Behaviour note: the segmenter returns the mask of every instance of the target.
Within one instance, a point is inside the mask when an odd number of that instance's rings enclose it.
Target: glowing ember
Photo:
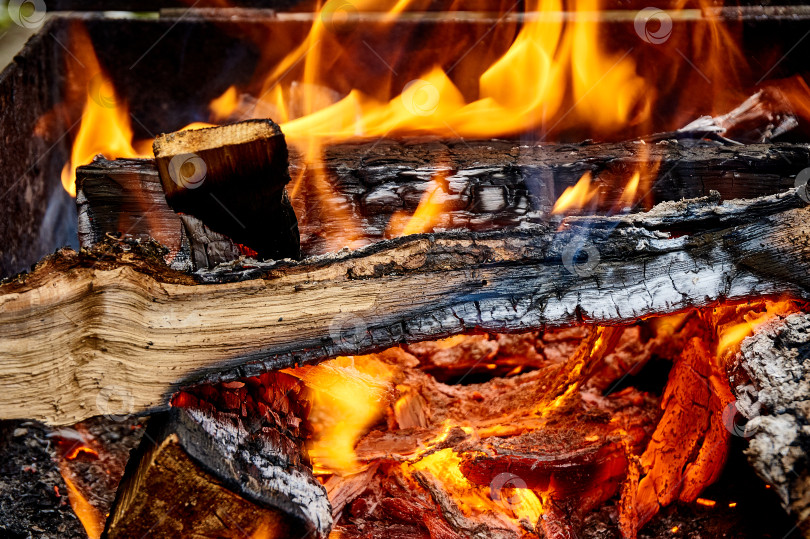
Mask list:
[[[698,504],[707,507],[713,507],[718,503],[714,500],[707,499],[703,498],[698,498],[694,501]]]
[[[81,454],[85,454],[98,459],[98,453],[96,450],[86,446],[81,445],[76,447],[71,451],[64,457],[69,460],[73,460],[77,458]]]

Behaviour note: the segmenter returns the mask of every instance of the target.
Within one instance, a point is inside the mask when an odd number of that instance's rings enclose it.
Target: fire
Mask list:
[[[480,487],[471,483],[461,472],[461,459],[450,447],[432,453],[413,463],[402,463],[403,472],[407,475],[411,475],[415,472],[428,473],[443,484],[446,491],[454,494],[453,500],[465,515],[470,516],[489,512],[510,514],[517,521],[523,521],[533,526],[537,523],[543,512],[541,499],[531,490],[526,488],[513,488],[520,486],[505,484],[496,492],[491,492],[492,488]]]
[[[428,185],[417,208],[409,218],[404,212],[398,212],[393,215],[388,225],[387,236],[394,237],[428,232],[434,229],[440,222],[446,202],[447,189],[446,185],[447,171],[443,170],[435,175]]]
[[[783,316],[797,311],[798,307],[794,302],[786,300],[779,301],[766,300],[747,305],[715,308],[715,312],[719,314],[725,309],[733,309],[734,320],[723,323],[718,326],[717,356],[722,357],[738,350],[740,345],[745,338],[751,336],[757,328],[779,316]]]
[[[66,191],[75,197],[75,171],[77,167],[89,163],[96,155],[101,154],[109,158],[131,158],[151,155],[151,142],[138,144],[138,149],[133,144],[133,134],[128,107],[117,94],[111,80],[99,63],[89,36],[84,28],[74,24],[71,36],[71,52],[67,60],[68,79],[84,91],[85,102],[78,131],[74,140],[70,159],[65,165],[61,175],[62,185]],[[82,68],[74,66],[72,62],[78,62]]]
[[[597,189],[592,187],[592,176],[590,172],[586,172],[580,179],[575,186],[566,188],[555,203],[552,209],[552,214],[559,214],[583,208],[597,197],[598,193]]]
[[[302,380],[312,392],[313,401],[310,418],[316,430],[309,451],[315,472],[327,470],[340,473],[350,473],[358,471],[354,447],[356,442],[382,415],[391,386],[389,382],[391,373],[387,366],[372,356],[341,357],[313,366],[305,366],[283,371]]]
[[[62,476],[68,489],[68,498],[74,512],[84,527],[89,539],[100,539],[104,526],[104,519],[100,512],[85,498],[70,478],[70,474],[63,465],[61,468]]]

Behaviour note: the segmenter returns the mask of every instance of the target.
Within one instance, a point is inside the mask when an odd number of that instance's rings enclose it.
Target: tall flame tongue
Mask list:
[[[344,98],[330,106],[313,111],[315,104],[324,102],[325,89],[318,85],[326,67],[334,62],[335,50],[341,49],[324,21],[332,2],[328,3],[317,18],[305,43],[283,60],[262,84],[267,105],[278,107],[279,91],[273,92],[290,70],[303,60],[304,89],[302,117],[292,118],[282,126],[289,139],[302,143],[315,138],[342,139],[354,137],[427,132],[448,137],[492,137],[534,132],[539,135],[578,125],[609,133],[647,118],[653,93],[636,73],[635,62],[626,55],[610,53],[600,46],[598,21],[592,12],[599,10],[599,0],[575,0],[573,10],[580,16],[566,23],[561,15],[564,6],[560,0],[531,0],[525,5],[530,16],[505,54],[478,76],[478,99],[467,100],[448,75],[461,59],[437,58],[437,62],[451,63],[447,71],[437,64],[403,87],[401,94],[386,102],[353,88]],[[354,87],[346,81],[339,80],[341,73],[329,70],[330,83],[335,87]],[[362,2],[356,7],[359,11],[370,8]],[[404,8],[401,1],[390,13]],[[390,24],[391,16],[381,24]]]
[[[76,197],[75,172],[77,167],[89,163],[96,155],[101,154],[109,158],[125,158],[146,157],[151,155],[150,141],[143,143],[137,151],[133,144],[133,135],[129,114],[128,106],[117,97],[110,79],[100,66],[91,41],[83,27],[74,24],[71,36],[71,56],[67,59],[69,76],[87,89],[86,99],[78,132],[73,144],[70,161],[64,165],[61,177],[63,187],[72,196]],[[74,65],[74,61],[81,64],[81,69]]]

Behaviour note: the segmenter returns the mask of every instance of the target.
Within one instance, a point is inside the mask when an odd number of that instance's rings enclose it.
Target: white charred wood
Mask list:
[[[748,421],[744,427],[731,422],[731,414],[727,414],[728,427],[737,435],[749,437],[749,446],[745,451],[751,464],[759,476],[774,488],[786,510],[793,515],[805,537],[810,537],[810,464],[807,457],[810,452],[810,406],[810,387],[807,382],[810,378],[810,314],[794,314],[764,325],[754,336],[744,340],[738,359],[734,391],[737,399],[736,408]]]

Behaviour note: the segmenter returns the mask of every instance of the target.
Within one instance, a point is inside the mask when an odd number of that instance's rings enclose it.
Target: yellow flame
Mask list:
[[[718,328],[717,356],[721,357],[728,353],[736,352],[744,339],[752,335],[762,325],[776,318],[796,311],[797,307],[792,301],[765,301],[765,312],[758,312],[754,310],[749,310],[742,315],[743,321],[725,325]]]
[[[393,372],[384,364],[372,356],[354,356],[350,357],[339,357],[315,366],[305,366],[283,371],[302,380],[312,392],[312,405],[310,419],[315,429],[309,451],[314,471],[321,473],[326,471],[347,474],[359,471],[354,447],[357,441],[382,415],[388,395],[392,388],[390,381]]]
[[[414,463],[402,463],[403,470],[407,475],[416,472],[427,472],[443,484],[446,491],[453,494],[453,499],[465,515],[470,516],[485,513],[510,511],[516,520],[524,520],[533,525],[537,523],[543,512],[541,502],[532,490],[523,488],[508,488],[509,492],[498,492],[498,502],[493,497],[489,488],[475,485],[466,478],[461,471],[461,458],[450,448],[446,448],[426,456]],[[508,495],[508,503],[504,504],[500,500]]]
[[[109,158],[131,158],[151,155],[151,151],[139,151],[134,148],[132,142],[133,136],[128,109],[117,97],[110,79],[100,71],[96,80],[98,93],[91,94],[86,101],[78,133],[73,144],[70,161],[64,165],[61,178],[63,187],[72,196],[76,196],[75,173],[77,167],[90,162],[95,155],[101,154]]]
[[[209,106],[212,116],[215,121],[221,121],[230,117],[237,109],[239,101],[239,97],[237,89],[235,86],[230,86],[221,96],[213,100]]]
[[[402,212],[398,212],[393,215],[388,225],[387,236],[396,237],[432,231],[439,223],[445,207],[446,195],[444,184],[447,175],[447,171],[439,171],[430,182],[417,207],[413,214],[409,217]]]

